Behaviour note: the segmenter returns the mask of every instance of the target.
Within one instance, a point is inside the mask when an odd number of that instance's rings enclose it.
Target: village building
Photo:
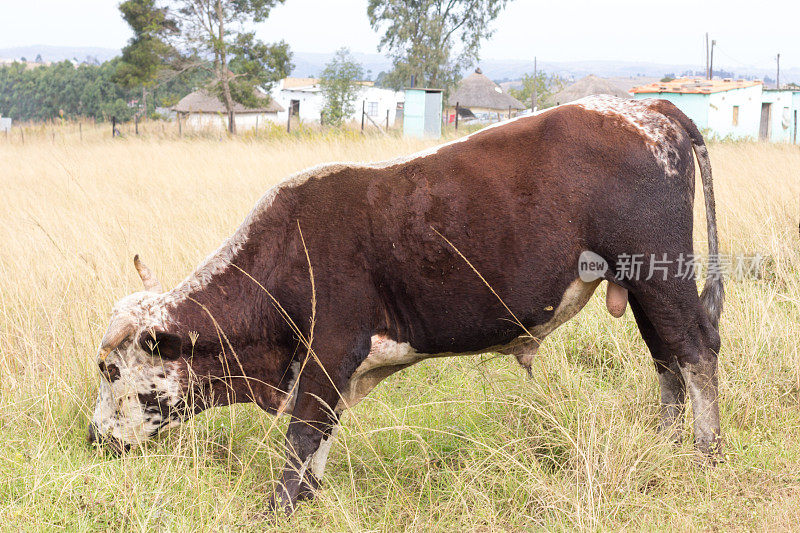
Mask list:
[[[451,123],[455,121],[456,107],[458,107],[460,118],[476,119],[480,121],[493,121],[512,117],[520,111],[526,109],[524,105],[483,74],[480,68],[477,68],[474,73],[461,80],[456,89],[447,101],[448,106],[446,110],[447,120]]]
[[[197,90],[182,98],[172,109],[177,113],[189,128],[200,129],[212,128],[227,129],[229,117],[224,104],[220,99],[204,90]],[[262,107],[248,108],[238,103],[234,103],[235,124],[238,131],[253,129],[263,126],[270,122],[277,122],[279,113],[284,112],[284,108],[273,99],[268,99],[261,92],[261,97],[266,101]]]
[[[310,123],[320,123],[325,106],[325,102],[319,78],[299,78],[289,77],[281,80],[274,86],[270,94],[274,101],[278,102],[284,109],[279,113],[277,118],[279,122],[284,123],[288,120],[287,114],[291,113],[293,120],[297,119],[301,122]],[[403,93],[388,89],[375,87],[373,81],[361,81],[353,112],[346,121],[361,123],[362,118],[362,109],[365,115],[365,120],[370,121],[378,126],[385,127],[388,119],[389,128],[393,126],[397,117],[398,103],[403,102]]]
[[[625,90],[608,80],[594,75],[588,75],[554,94],[550,99],[552,104],[557,105],[562,105],[588,96],[599,95],[610,95],[622,98],[631,98],[630,94]]]
[[[405,89],[405,97],[403,115],[403,130],[404,136],[420,138],[437,139],[441,137],[442,127],[442,100],[443,94],[442,89],[413,87]]]
[[[798,136],[798,112],[800,108],[800,91],[790,90],[765,90],[762,82],[730,79],[714,80],[683,78],[665,82],[661,82],[635,87],[632,91],[635,99],[656,98],[669,100],[690,117],[701,130],[716,138],[742,139],[800,143]]]

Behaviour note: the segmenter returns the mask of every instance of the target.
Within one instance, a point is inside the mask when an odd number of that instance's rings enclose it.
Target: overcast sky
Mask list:
[[[719,45],[715,63],[721,67],[755,66],[769,68],[774,65],[776,53],[781,52],[781,63],[787,67],[800,67],[800,0],[676,0],[654,3],[643,0],[512,0],[493,25],[497,32],[483,45],[482,57],[496,59],[530,59],[535,55],[543,60],[558,61],[585,60],[618,60],[701,65],[704,60],[703,40],[708,30]],[[0,48],[39,44],[120,48],[131,35],[117,9],[118,0],[0,0]],[[367,0],[286,0],[285,4],[274,9],[268,21],[258,26],[258,35],[267,41],[285,39],[294,50],[305,52],[329,52],[345,45],[358,52],[376,53],[379,36],[370,28],[366,15]]]

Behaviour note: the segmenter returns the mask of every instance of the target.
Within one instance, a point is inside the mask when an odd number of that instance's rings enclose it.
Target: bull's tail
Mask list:
[[[702,136],[698,131],[696,137],[692,135],[692,142],[700,170],[705,202],[709,258],[705,285],[700,296],[702,302],[708,313],[709,317],[715,328],[718,328],[719,319],[722,312],[724,300],[724,288],[722,272],[720,265],[718,239],[711,165],[707,148]]]
[[[705,204],[709,255],[706,280],[700,298],[715,328],[718,328],[719,319],[722,311],[724,299],[724,289],[722,272],[720,267],[718,239],[711,165],[707,148],[703,136],[692,120],[676,109],[677,113],[670,113],[670,117],[677,120],[690,137],[700,170]]]

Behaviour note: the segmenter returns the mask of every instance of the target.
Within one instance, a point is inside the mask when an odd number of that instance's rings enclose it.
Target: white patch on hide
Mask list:
[[[302,365],[302,361],[293,361],[290,366],[290,371],[292,375],[286,390],[288,394],[280,405],[276,411],[280,414],[291,415],[293,411],[297,398],[298,382],[300,372]]]
[[[351,377],[346,388],[341,391],[341,397],[334,410],[339,412],[346,408],[351,408],[367,395],[378,383],[396,371],[400,367],[407,366],[425,358],[431,357],[430,355],[417,353],[409,343],[399,343],[384,335],[372,335],[371,340],[371,348],[368,355],[357,368]]]
[[[679,173],[674,165],[680,156],[672,140],[679,137],[679,129],[668,117],[650,107],[655,101],[654,99],[634,100],[624,99],[608,95],[595,95],[578,100],[566,105],[576,105],[588,110],[597,112],[606,115],[613,115],[623,119],[640,133],[646,141],[651,152],[669,176],[674,177]]]
[[[110,383],[105,376],[101,376],[97,402],[91,420],[100,436],[111,436],[120,441],[130,444],[136,444],[146,440],[158,429],[170,427],[177,424],[177,420],[165,420],[166,413],[147,412],[146,407],[140,403],[138,395],[154,395],[166,406],[175,407],[183,400],[184,386],[179,369],[180,362],[164,361],[143,350],[136,341],[142,333],[155,328],[168,330],[172,320],[164,300],[166,295],[147,292],[137,292],[119,300],[112,309],[109,331],[119,328],[128,329],[132,332],[99,361],[109,367],[116,367],[120,375]]]
[[[331,431],[330,435],[322,439],[317,450],[312,456],[310,466],[312,472],[317,479],[321,480],[323,477],[329,453],[338,432],[338,425],[335,425]]]
[[[178,368],[178,362],[164,362],[144,351],[134,342],[125,342],[122,348],[110,352],[103,362],[108,367],[115,366],[119,371],[119,377],[110,382],[102,375],[98,393],[98,398],[93,414],[92,421],[99,435],[106,437],[110,436],[119,441],[129,444],[137,444],[146,440],[158,430],[176,425],[181,421],[176,418],[168,418],[168,413],[148,412],[147,407],[140,402],[139,395],[155,395],[164,406],[177,407],[182,404],[184,387]]]

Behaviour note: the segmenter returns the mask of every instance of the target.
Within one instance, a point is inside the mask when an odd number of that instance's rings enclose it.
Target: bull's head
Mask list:
[[[136,255],[134,262],[146,290],[125,297],[114,306],[109,327],[102,340],[97,359],[101,377],[97,401],[89,428],[89,442],[104,443],[119,451],[148,439],[164,428],[178,424],[186,416],[189,391],[189,373],[187,363],[183,357],[181,337],[163,330],[170,319],[163,300],[161,285],[147,266]]]

